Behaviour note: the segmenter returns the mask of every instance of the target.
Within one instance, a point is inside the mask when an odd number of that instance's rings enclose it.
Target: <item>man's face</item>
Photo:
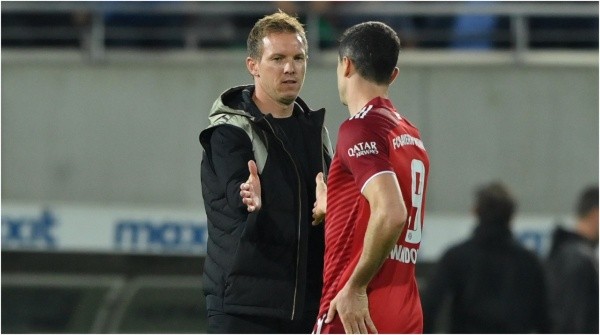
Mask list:
[[[281,104],[288,105],[292,104],[298,96],[304,82],[307,61],[306,52],[306,48],[299,34],[293,33],[272,33],[263,38],[263,51],[261,59],[257,62],[253,62],[251,71],[254,76],[257,90],[261,90],[273,100]]]

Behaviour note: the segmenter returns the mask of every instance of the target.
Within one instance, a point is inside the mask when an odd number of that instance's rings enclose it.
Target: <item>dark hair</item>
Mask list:
[[[279,33],[283,32],[288,33],[295,33],[299,34],[304,44],[306,52],[308,52],[308,45],[304,28],[298,19],[279,10],[278,12],[264,17],[257,21],[249,34],[247,41],[247,46],[248,56],[254,59],[258,59],[262,56],[263,48],[263,38],[271,33]]]
[[[339,59],[346,57],[352,60],[359,74],[364,78],[377,84],[389,84],[393,70],[396,66],[400,49],[400,39],[394,30],[382,22],[370,21],[355,25],[347,29],[342,35],[340,39],[339,50]]]
[[[579,218],[586,216],[591,210],[598,208],[599,204],[599,190],[598,186],[589,186],[581,192],[579,199],[576,206],[576,213]]]
[[[475,193],[475,209],[480,222],[489,223],[508,226],[517,207],[515,200],[505,185],[500,182],[493,182],[479,187]]]

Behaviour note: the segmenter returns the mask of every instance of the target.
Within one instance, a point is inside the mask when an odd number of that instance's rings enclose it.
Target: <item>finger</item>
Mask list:
[[[367,317],[365,321],[368,328],[369,328],[370,332],[374,334],[378,333],[378,332],[376,328],[374,323],[371,318],[370,315],[367,315]]]
[[[316,189],[317,193],[320,193],[325,191],[326,189],[326,185],[324,181],[323,173],[321,172],[319,172],[316,177],[315,179],[316,181]]]
[[[258,178],[258,175],[256,163],[252,160],[248,161],[248,166],[250,174],[250,175],[249,179],[255,177],[253,178]]]
[[[247,211],[249,212],[253,212],[255,210],[255,206],[251,205],[248,205],[247,207]]]
[[[352,323],[344,318],[340,317],[341,320],[346,334],[356,334],[356,331],[353,329],[352,324]]]
[[[240,189],[243,190],[249,190],[250,186],[248,183],[243,183],[241,184],[240,185]]]
[[[245,199],[245,198],[250,199],[252,199],[252,192],[248,191],[241,191],[240,194],[241,197]]]
[[[357,323],[358,332],[361,334],[368,334],[367,327],[365,323],[365,320],[359,320]]]
[[[324,173],[320,172],[316,175],[316,183],[318,187],[320,183],[324,183],[323,174]]]
[[[351,329],[345,319],[340,315],[339,318],[341,322],[344,329],[344,333],[348,334],[352,334]]]

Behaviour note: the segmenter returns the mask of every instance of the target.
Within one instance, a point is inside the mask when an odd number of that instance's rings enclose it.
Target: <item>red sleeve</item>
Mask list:
[[[380,173],[393,172],[393,168],[389,158],[389,143],[387,138],[388,126],[384,119],[375,115],[369,115],[369,117],[352,119],[347,120],[342,126],[338,135],[338,154],[343,164],[353,175],[356,185],[362,193],[364,187],[371,178]]]

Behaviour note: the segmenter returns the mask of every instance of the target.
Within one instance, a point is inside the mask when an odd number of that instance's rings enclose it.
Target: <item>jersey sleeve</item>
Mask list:
[[[372,115],[363,119],[350,119],[345,122],[338,135],[338,154],[344,166],[350,171],[354,178],[355,182],[361,193],[368,182],[377,175],[383,173],[393,173],[393,168],[389,158],[389,144],[387,138],[388,127],[382,119],[376,115]]]

